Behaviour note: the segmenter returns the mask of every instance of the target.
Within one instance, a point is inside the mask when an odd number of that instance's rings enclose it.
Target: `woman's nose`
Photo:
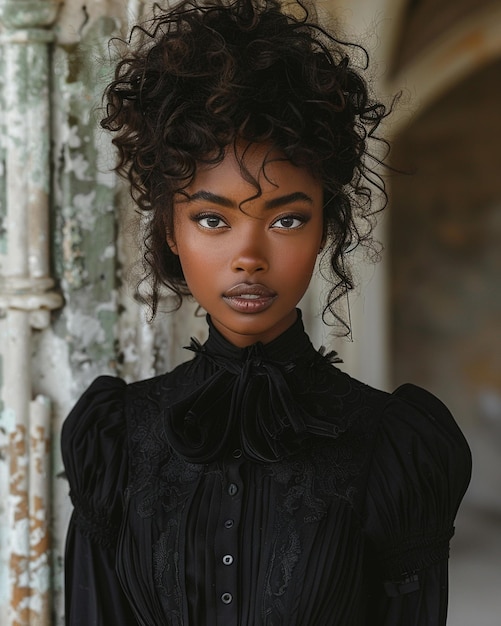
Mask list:
[[[266,250],[266,246],[258,235],[251,235],[244,237],[240,237],[238,241],[239,244],[234,253],[232,261],[232,270],[238,272],[245,272],[249,274],[266,271],[269,266]]]

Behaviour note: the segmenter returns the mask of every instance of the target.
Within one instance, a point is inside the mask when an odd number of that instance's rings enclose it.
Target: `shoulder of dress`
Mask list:
[[[157,398],[163,385],[164,376],[159,376],[149,379],[129,384],[121,378],[106,375],[96,378],[82,394],[63,423],[61,437],[61,443],[63,455],[65,462],[70,454],[82,453],[87,448],[91,449],[103,438],[112,441],[116,441],[119,446],[127,443],[127,431],[133,426],[135,413],[139,415],[143,422],[148,416],[152,417],[158,414],[158,405]]]
[[[387,493],[394,491],[405,492],[409,498],[416,498],[418,492],[420,499],[428,498],[430,493],[434,493],[437,500],[443,503],[449,499],[452,503],[449,510],[454,510],[464,493],[469,483],[472,463],[470,448],[459,426],[446,406],[433,394],[415,385],[405,384],[390,395],[383,410],[374,449],[372,462],[370,470],[373,483],[385,483]],[[390,482],[392,487],[388,490]]]
[[[81,440],[85,434],[96,433],[100,432],[101,428],[112,425],[119,427],[120,422],[123,422],[123,407],[127,385],[124,380],[110,376],[100,376],[86,389],[70,412],[63,424],[62,431],[63,454],[69,440],[74,438]]]
[[[399,580],[403,572],[418,571],[447,558],[449,540],[452,534],[455,515],[469,483],[471,472],[471,454],[463,434],[446,406],[434,395],[415,385],[405,384],[389,395],[383,410],[369,469],[364,512],[364,525],[367,536],[378,553],[387,580]]]
[[[180,386],[185,386],[191,384],[191,376],[190,372],[193,367],[193,361],[187,361],[180,364],[171,370],[162,374],[146,379],[133,382],[128,384],[128,395],[153,401],[161,396],[165,399]]]
[[[457,423],[446,405],[436,396],[423,388],[407,383],[397,388],[388,398],[383,414],[383,426],[387,427],[389,432],[393,430],[402,433],[407,430],[414,435],[419,435],[423,438],[435,438],[439,435],[448,440],[469,451],[466,441]]]
[[[410,463],[416,459],[416,450],[423,451],[420,458],[427,455],[439,459],[445,454],[450,458],[454,458],[464,469],[465,476],[471,472],[471,453],[467,442],[459,426],[445,404],[433,394],[418,386],[407,383],[400,386],[391,394],[387,394],[381,413],[374,453],[387,457],[387,447],[408,451],[402,456]]]
[[[109,376],[103,376],[95,380],[83,394],[63,424],[61,440],[61,447],[66,476],[70,487],[70,494],[75,510],[74,519],[83,533],[109,546],[116,536],[117,522],[121,508],[121,495],[126,485],[127,465],[126,426],[124,416],[124,398],[127,385],[123,380]]]

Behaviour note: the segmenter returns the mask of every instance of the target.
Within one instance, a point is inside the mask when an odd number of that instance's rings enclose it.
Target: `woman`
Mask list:
[[[129,385],[120,379],[101,377],[85,392],[65,423],[62,446],[75,509],[67,537],[67,624],[223,626],[445,626],[447,610],[447,558],[455,513],[469,481],[471,461],[468,447],[448,410],[426,391],[406,384],[391,395],[371,388],[335,368],[335,357],[316,352],[304,330],[297,305],[307,288],[320,253],[331,269],[332,287],[324,313],[333,312],[336,299],[352,286],[346,255],[357,243],[369,243],[373,211],[369,144],[387,110],[371,98],[361,74],[352,66],[346,47],[302,13],[291,15],[274,0],[209,0],[158,11],[149,28],[140,28],[141,43],[132,43],[107,91],[108,110],[103,125],[113,132],[120,159],[116,169],[128,178],[137,206],[151,216],[145,245],[154,314],[162,285],[179,297],[192,296],[208,313],[209,339],[202,345],[192,339],[194,358],[164,375]]]

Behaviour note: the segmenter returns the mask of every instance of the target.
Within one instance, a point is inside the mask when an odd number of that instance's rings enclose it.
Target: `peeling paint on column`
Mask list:
[[[127,11],[127,3],[122,0],[66,0],[56,30],[56,44],[53,51],[53,145],[54,189],[52,213],[53,231],[54,271],[61,285],[65,300],[65,308],[55,316],[48,344],[56,346],[64,365],[52,364],[54,374],[43,380],[42,385],[53,386],[51,379],[61,368],[66,384],[52,429],[58,434],[61,423],[72,403],[93,378],[101,373],[117,373],[118,280],[116,252],[116,180],[110,172],[114,160],[108,137],[99,129],[97,109],[111,70],[107,62],[109,55],[107,45],[110,37],[116,35]],[[64,624],[62,600],[63,558],[64,539],[70,508],[67,485],[63,479],[57,434],[53,445],[55,464],[53,487],[54,526],[55,536],[54,553],[53,611],[55,624]],[[36,358],[41,372],[45,364],[42,358]],[[42,347],[40,355],[48,354]]]
[[[117,271],[115,248],[116,232],[114,176],[103,168],[99,170],[99,164],[107,161],[109,171],[112,161],[101,155],[102,148],[96,110],[99,105],[102,89],[109,77],[107,41],[116,31],[116,20],[102,16],[89,26],[78,42],[57,45],[54,52],[54,77],[55,99],[61,103],[55,120],[56,172],[55,240],[56,262],[55,269],[62,285],[66,301],[66,308],[54,327],[57,333],[68,341],[75,385],[81,390],[97,373],[116,371]]]
[[[29,451],[30,460],[29,483],[30,488],[29,507],[29,581],[30,589],[36,589],[40,592],[36,594],[30,593],[29,606],[30,626],[51,624],[50,608],[51,564],[50,539],[50,472],[51,467],[50,458],[51,408],[49,400],[43,396],[39,396],[30,404],[30,416]]]
[[[5,219],[6,211],[5,168],[4,133],[4,114],[3,116],[4,106],[3,90],[4,88],[3,81],[0,81],[0,274],[2,270],[2,257],[6,252],[6,242]],[[3,55],[0,48],[0,76],[4,76],[4,68]],[[0,387],[1,385],[1,376],[0,378]]]
[[[37,455],[43,454],[46,463],[51,458],[38,442],[42,411],[36,410],[40,404],[30,403],[32,394],[31,359],[33,330],[45,327],[49,320],[49,311],[60,306],[62,301],[49,274],[48,234],[49,166],[49,45],[53,38],[49,27],[56,16],[59,0],[4,0],[0,5],[0,17],[5,27],[2,31],[2,155],[5,171],[3,192],[6,250],[1,263],[0,307],[6,312],[0,326],[2,336],[1,348],[3,364],[8,363],[8,368],[3,368],[2,392],[3,404],[0,420],[7,458],[2,476],[6,481],[0,488],[7,504],[2,514],[2,531],[7,533],[8,542],[2,542],[1,563],[5,594],[1,598],[2,623],[8,626],[48,626],[50,589],[42,580],[50,580],[49,526],[47,521],[42,527],[37,521],[43,507],[43,517],[49,520],[48,473],[41,473]],[[50,411],[44,410],[43,415],[45,425],[50,426]],[[44,437],[48,438],[50,428],[46,428]]]
[[[26,429],[21,425],[13,423],[9,435],[9,481],[10,521],[12,529],[16,528],[17,532],[10,537],[15,541],[11,547],[9,568],[10,572],[9,585],[12,591],[10,598],[11,623],[15,626],[19,624],[29,624],[29,598],[30,594],[29,579],[29,554],[24,541],[19,542],[15,540],[29,534],[28,490],[27,473],[29,461],[26,443]]]

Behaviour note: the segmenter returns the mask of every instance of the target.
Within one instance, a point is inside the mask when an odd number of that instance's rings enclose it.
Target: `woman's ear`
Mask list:
[[[178,251],[176,242],[174,238],[173,233],[170,233],[167,229],[166,236],[166,240],[169,247],[172,253],[178,256]]]
[[[318,254],[320,254],[324,249],[326,244],[327,238],[327,230],[325,226],[324,225],[324,230],[320,244]]]

